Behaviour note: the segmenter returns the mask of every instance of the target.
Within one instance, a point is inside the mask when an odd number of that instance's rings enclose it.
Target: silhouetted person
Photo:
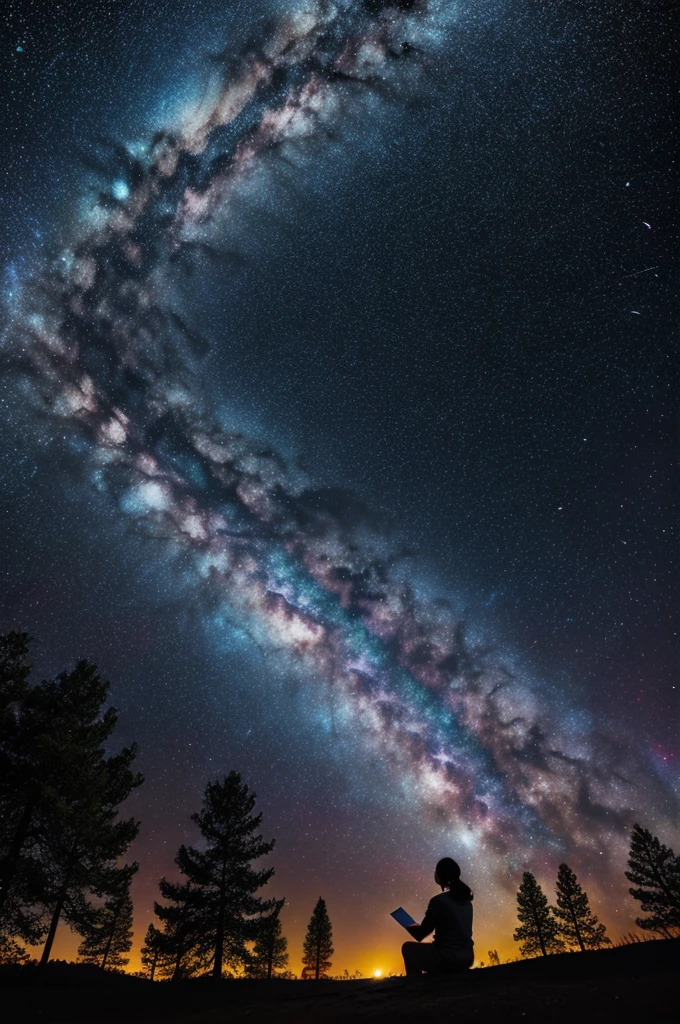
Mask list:
[[[422,923],[412,925],[407,929],[416,941],[403,943],[402,950],[407,976],[419,975],[423,972],[440,974],[461,972],[471,968],[474,958],[472,932],[473,911],[472,906],[473,894],[467,885],[460,880],[460,866],[452,859],[447,857],[439,861],[436,867],[434,879],[443,891],[431,899]],[[421,946],[421,940],[434,932],[433,942]]]

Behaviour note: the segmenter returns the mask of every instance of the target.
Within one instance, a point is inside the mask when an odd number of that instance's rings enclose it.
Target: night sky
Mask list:
[[[454,855],[475,893],[477,955],[513,955],[515,894],[524,869],[552,889],[560,861],[573,867],[614,939],[632,927],[636,911],[623,876],[630,826],[636,820],[678,848],[677,540],[677,395],[672,256],[676,251],[669,2],[334,0],[6,0],[2,13],[0,264],[2,270],[0,630],[27,629],[34,637],[35,677],[51,675],[85,656],[99,665],[121,714],[115,744],[136,740],[146,782],[129,803],[143,825],[133,853],[141,865],[134,889],[138,939],[147,930],[160,874],[172,875],[176,846],[196,837],[189,820],[207,780],[236,769],[257,793],[265,838],[277,837],[270,895],[288,897],[282,920],[297,971],[303,933],[318,896],[326,898],[335,931],[334,971],[399,970],[402,932],[387,915],[401,903],[417,918],[433,890],[433,863]],[[55,955],[74,949],[67,932]]]

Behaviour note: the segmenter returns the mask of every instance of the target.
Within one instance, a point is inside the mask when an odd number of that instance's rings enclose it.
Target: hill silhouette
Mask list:
[[[383,980],[335,981],[233,980],[215,984],[208,980],[173,983],[154,983],[138,978],[105,972],[88,965],[50,964],[42,985],[36,985],[36,972],[28,968],[5,968],[0,973],[3,1007],[25,1024],[36,1022],[87,1024],[169,1021],[203,1024],[220,1020],[224,1012],[230,1022],[275,1022],[279,1024],[325,1021],[412,1021],[416,1015],[426,1015],[428,1021],[549,1021],[556,1024],[613,1019],[620,1021],[638,1019],[671,1020],[672,1006],[678,1006],[680,939],[668,939],[590,952],[561,954],[472,971],[465,975],[407,980],[401,976]]]

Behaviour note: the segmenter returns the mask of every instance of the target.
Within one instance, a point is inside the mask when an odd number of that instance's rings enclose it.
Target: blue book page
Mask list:
[[[416,924],[416,921],[402,907],[398,907],[395,911],[391,912],[391,916],[401,925],[406,929],[410,926]]]

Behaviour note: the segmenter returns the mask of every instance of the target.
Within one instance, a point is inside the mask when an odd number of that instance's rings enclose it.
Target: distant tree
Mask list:
[[[650,916],[635,919],[637,924],[643,930],[656,932],[667,937],[678,935],[680,931],[680,857],[676,857],[672,849],[665,846],[647,830],[635,823],[632,833],[628,864],[629,870],[625,872],[626,878],[634,885],[628,890],[634,899],[640,902],[642,910]]]
[[[636,933],[632,932],[624,933],[615,944],[618,947],[637,944],[642,942],[653,941],[649,937],[644,939]]]
[[[577,946],[582,951],[612,944],[607,936],[605,926],[601,924],[591,910],[587,894],[581,887],[574,872],[564,863],[559,866],[556,890],[556,906],[552,909],[558,924],[558,934],[570,947]]]
[[[552,913],[547,898],[533,874],[525,871],[517,895],[517,915],[521,925],[514,932],[514,941],[521,943],[520,950],[523,956],[547,955],[554,952],[559,952],[564,948],[561,940],[558,936],[557,922]]]
[[[130,886],[131,880],[138,867],[136,863],[114,871],[106,886],[110,891],[103,904],[93,915],[87,926],[83,940],[80,945],[78,952],[80,961],[96,964],[102,968],[121,968],[126,966],[130,960],[124,955],[130,951],[132,943],[133,906],[130,894]]]
[[[500,966],[500,960],[499,955],[496,950],[489,950],[488,952],[489,966]]]
[[[257,935],[247,972],[250,977],[265,978],[271,979],[285,969],[288,961],[287,940],[282,934],[282,929],[279,914],[281,908],[277,908],[274,912],[261,918],[256,925]]]
[[[167,968],[171,960],[164,947],[164,935],[154,924],[150,922],[145,937],[144,944],[141,949],[142,974],[154,982],[157,970],[163,976],[167,976]]]
[[[205,948],[200,931],[198,908],[199,893],[191,882],[172,882],[162,877],[159,886],[164,903],[154,902],[154,910],[162,925],[156,939],[160,955],[157,965],[158,975],[175,981],[205,972],[210,964],[210,950]]]
[[[203,849],[181,846],[175,860],[187,883],[161,882],[161,892],[168,904],[156,904],[156,912],[165,925],[164,934],[168,949],[174,944],[176,959],[175,978],[185,973],[211,969],[214,979],[222,978],[225,967],[246,968],[250,957],[245,943],[257,939],[259,920],[280,908],[283,901],[261,899],[255,894],[274,874],[274,868],[255,870],[251,863],[272,851],[275,840],[267,842],[257,832],[263,815],[253,813],[256,797],[241,780],[240,774],[233,771],[221,781],[208,782],[201,811],[191,816],[203,836]]]
[[[332,944],[332,928],[325,901],[319,897],[308,926],[303,946],[303,977],[313,977],[317,979],[326,977],[332,963],[331,958],[334,951]]]

